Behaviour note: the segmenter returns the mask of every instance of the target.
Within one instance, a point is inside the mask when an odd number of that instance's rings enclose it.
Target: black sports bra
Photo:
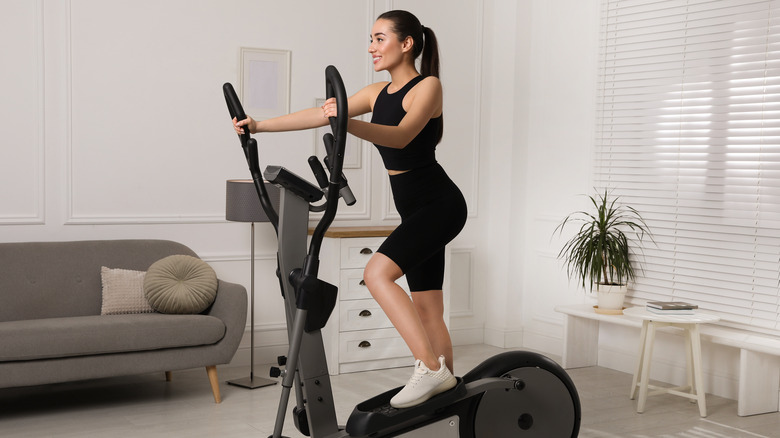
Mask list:
[[[375,144],[383,160],[386,170],[410,170],[427,166],[436,163],[435,152],[443,117],[439,117],[430,119],[418,135],[408,144],[403,148],[393,148]],[[406,114],[402,104],[404,97],[414,86],[422,80],[423,76],[417,76],[411,80],[398,91],[391,94],[387,92],[390,83],[381,91],[375,102],[371,122],[382,125],[397,126]]]

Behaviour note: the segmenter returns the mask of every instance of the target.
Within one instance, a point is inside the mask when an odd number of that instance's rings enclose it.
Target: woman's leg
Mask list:
[[[447,366],[454,375],[453,360],[453,352],[450,334],[444,320],[444,313],[443,290],[431,290],[422,292],[413,292],[412,295],[413,302],[433,351],[436,357],[444,355]]]
[[[440,366],[438,360],[438,356],[434,351],[425,328],[413,302],[409,298],[405,291],[394,282],[404,274],[396,263],[382,253],[375,253],[369,261],[364,272],[364,280],[369,290],[400,334],[410,349],[415,359],[420,359],[430,370],[438,370]]]

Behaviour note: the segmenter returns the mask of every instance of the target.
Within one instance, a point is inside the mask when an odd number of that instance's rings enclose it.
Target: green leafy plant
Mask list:
[[[646,235],[652,238],[646,223],[637,210],[631,207],[618,204],[618,197],[611,199],[606,189],[603,195],[588,196],[595,208],[595,212],[578,211],[567,216],[556,228],[554,232],[562,233],[567,224],[581,224],[578,231],[560,250],[558,258],[565,261],[569,278],[577,278],[585,289],[589,284],[591,291],[594,284],[615,285],[623,285],[635,278],[635,270],[630,258],[631,251],[630,242],[626,232],[634,234],[640,243]]]

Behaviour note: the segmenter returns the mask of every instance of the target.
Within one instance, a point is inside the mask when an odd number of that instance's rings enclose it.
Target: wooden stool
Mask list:
[[[636,370],[633,376],[630,399],[635,399],[637,387],[639,388],[639,397],[637,407],[637,413],[643,413],[647,396],[662,394],[670,394],[688,398],[697,401],[701,417],[706,417],[706,403],[702,377],[701,356],[701,346],[699,330],[699,324],[715,322],[719,320],[718,316],[696,312],[691,315],[670,315],[653,313],[641,307],[635,307],[623,310],[624,315],[631,317],[642,319],[643,323],[640,338],[640,345]],[[656,329],[665,326],[679,327],[686,331],[685,338],[687,362],[687,386],[665,388],[649,385],[649,372]],[[648,389],[654,390],[648,393]]]

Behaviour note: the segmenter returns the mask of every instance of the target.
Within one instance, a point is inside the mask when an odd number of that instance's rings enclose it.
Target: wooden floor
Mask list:
[[[250,390],[225,384],[225,380],[248,376],[246,368],[219,367],[223,403],[217,405],[213,401],[205,369],[174,372],[172,382],[166,382],[163,373],[34,387],[0,389],[0,437],[110,437],[193,437],[266,437],[271,435],[280,386]],[[780,413],[739,418],[735,401],[707,395],[708,418],[700,419],[696,405],[682,398],[669,395],[649,397],[644,415],[635,413],[636,402],[628,399],[631,375],[599,367],[568,370],[579,391],[583,415],[580,437],[698,437],[733,438],[780,437]],[[412,368],[335,375],[333,383],[339,421],[344,423],[355,404],[367,397],[405,383]],[[456,347],[456,374],[462,374],[486,357],[504,350],[482,345]],[[284,434],[290,437],[301,437],[289,421]],[[255,374],[264,376],[267,366],[258,366]]]

